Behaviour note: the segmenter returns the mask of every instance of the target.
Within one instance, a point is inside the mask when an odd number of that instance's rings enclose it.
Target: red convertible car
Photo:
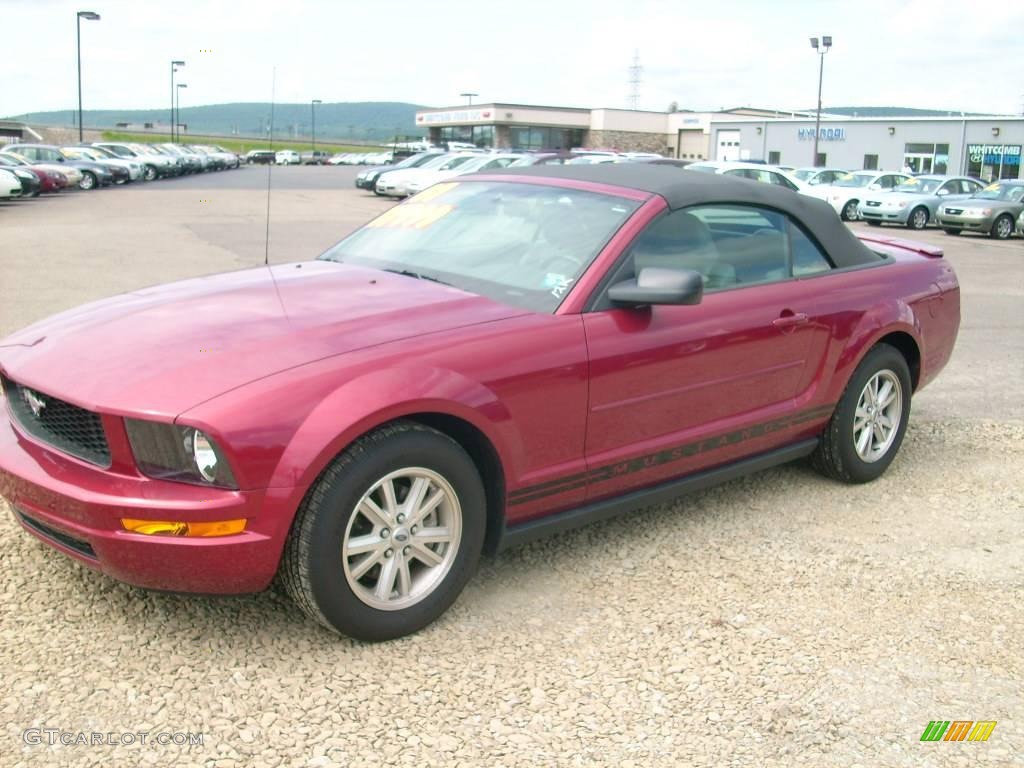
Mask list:
[[[940,250],[894,239],[854,237],[825,202],[768,185],[652,164],[518,168],[439,184],[387,211],[314,260],[259,268],[136,291],[58,315],[0,340],[0,367],[8,417],[0,420],[0,490],[25,530],[88,566],[142,588],[205,593],[261,591],[277,576],[304,611],[328,627],[363,639],[386,639],[417,631],[453,603],[483,554],[805,456],[836,481],[861,483],[881,476],[899,451],[914,394],[931,381],[949,360],[959,327],[959,283]]]

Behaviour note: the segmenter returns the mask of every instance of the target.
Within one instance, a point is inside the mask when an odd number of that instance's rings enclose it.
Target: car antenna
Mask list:
[[[269,266],[269,245],[270,223],[271,180],[272,168],[274,164],[273,159],[267,165],[267,193],[266,216],[265,245],[265,266]],[[274,66],[272,74],[272,92],[270,109],[269,132],[269,136],[270,152],[273,153],[274,125],[274,106],[276,91],[276,66]]]

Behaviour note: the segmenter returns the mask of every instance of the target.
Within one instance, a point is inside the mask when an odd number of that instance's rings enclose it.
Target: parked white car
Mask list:
[[[521,155],[515,154],[477,155],[466,162],[458,164],[453,168],[428,170],[406,182],[406,194],[413,195],[435,184],[456,176],[477,172],[484,172],[504,168],[517,160],[521,159]]]
[[[806,184],[788,173],[776,167],[752,163],[717,161],[703,161],[687,165],[685,171],[714,173],[739,177],[784,187],[799,192],[807,192],[810,188]]]
[[[850,221],[859,219],[858,207],[865,194],[890,190],[910,178],[907,174],[888,171],[866,170],[847,173],[829,185],[816,185],[808,193],[829,203],[844,220]]]
[[[0,168],[0,199],[5,199],[14,198],[20,196],[22,191],[21,183],[15,173],[5,168]]]
[[[480,157],[480,153],[447,153],[417,168],[393,171],[381,174],[378,178],[375,190],[380,195],[392,197],[404,197],[410,194],[408,187],[409,182],[419,177],[434,171],[452,170],[472,159]]]
[[[276,152],[275,157],[275,163],[278,165],[301,165],[301,158],[299,153],[293,150],[281,150]]]

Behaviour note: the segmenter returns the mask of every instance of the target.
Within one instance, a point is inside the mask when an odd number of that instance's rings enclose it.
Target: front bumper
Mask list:
[[[858,213],[862,219],[895,223],[906,224],[910,212],[914,207],[912,204],[899,209],[882,206],[874,207],[862,202],[858,207]]]
[[[361,179],[357,177],[355,182],[355,186],[360,189],[375,190],[376,187],[377,177]]]
[[[378,180],[375,186],[376,192],[381,195],[395,197],[404,197],[408,194],[405,184],[384,180]]]
[[[940,227],[982,232],[988,232],[991,230],[995,217],[991,215],[981,217],[947,213],[940,209],[938,219]]]
[[[212,594],[254,593],[267,587],[275,574],[292,516],[292,488],[233,491],[151,479],[141,475],[100,468],[45,447],[15,430],[0,399],[0,495],[8,501],[21,527],[47,544],[90,567],[128,584],[158,590]],[[221,537],[193,538],[136,534],[123,530],[121,518],[194,521],[208,521],[247,518],[245,532]]]

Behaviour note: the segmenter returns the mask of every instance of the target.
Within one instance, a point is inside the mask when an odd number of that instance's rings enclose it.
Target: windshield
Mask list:
[[[89,148],[90,153],[95,157],[102,159],[120,159],[112,152],[104,148],[94,146]]]
[[[8,152],[1,155],[15,165],[29,165],[27,159],[16,153],[12,152]]]
[[[977,199],[996,200],[1019,202],[1024,198],[1024,185],[1001,184],[995,183],[986,187],[981,191],[972,196]]]
[[[841,187],[864,187],[869,185],[875,177],[875,174],[852,173],[848,173],[841,176],[834,182],[834,186]]]
[[[898,192],[921,194],[929,194],[937,190],[944,180],[936,179],[930,179],[912,178],[894,187],[893,191]]]
[[[553,312],[576,280],[580,277],[612,235],[639,206],[638,202],[598,193],[536,185],[501,182],[449,182],[435,185],[408,202],[390,209],[327,251],[322,259],[405,273],[412,277],[439,281],[507,304],[541,312]]]
[[[136,152],[126,147],[118,146],[112,146],[104,148],[110,152],[121,157],[131,157],[138,156]]]
[[[791,171],[790,174],[795,177],[801,181],[806,181],[816,174],[818,171],[814,169],[798,169],[800,170]]]
[[[90,161],[94,161],[96,158],[87,150],[80,148],[62,148],[61,153],[66,157],[72,159]]]

